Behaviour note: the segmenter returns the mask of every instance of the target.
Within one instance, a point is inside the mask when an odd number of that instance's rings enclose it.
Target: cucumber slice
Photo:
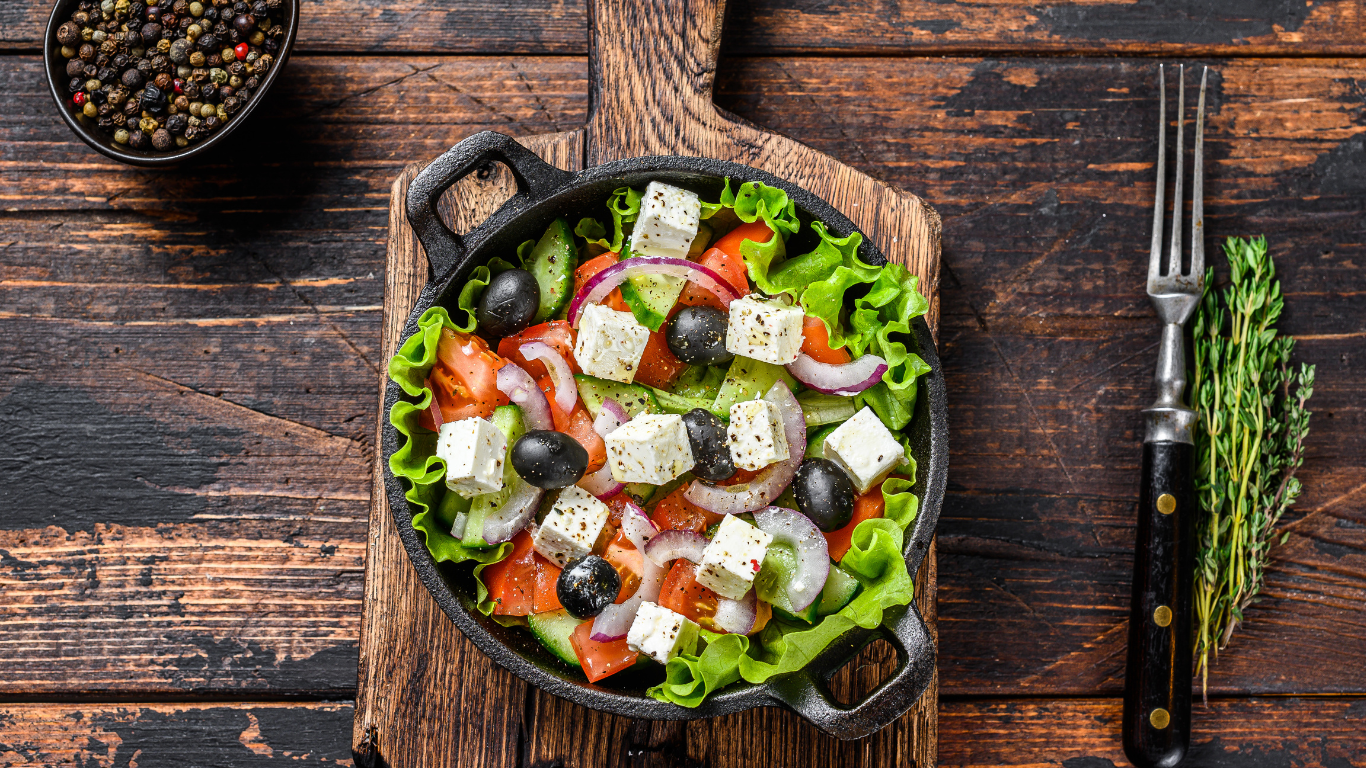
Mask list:
[[[853,397],[823,394],[814,390],[806,390],[796,397],[801,406],[807,427],[845,422],[856,414]]]
[[[807,458],[823,458],[823,444],[826,439],[834,430],[838,428],[839,424],[829,424],[816,429],[808,431],[807,449],[804,455]]]
[[[659,331],[684,288],[686,283],[684,278],[666,275],[637,275],[631,277],[620,286],[622,297],[631,310],[637,321],[652,331]]]
[[[574,650],[571,639],[572,634],[582,621],[574,617],[564,609],[529,615],[527,621],[531,632],[544,647],[557,657],[568,664],[578,667],[580,663]]]
[[[629,483],[625,485],[624,492],[635,498],[639,499],[641,504],[648,503],[653,497],[659,486],[646,483]]]
[[[692,365],[685,369],[679,376],[672,388],[672,394],[688,397],[703,398],[714,401],[725,378],[728,367]]]
[[[540,305],[532,323],[541,323],[555,316],[570,301],[573,284],[573,273],[577,263],[577,251],[572,230],[564,218],[556,218],[533,248],[525,267],[536,279],[540,292]]]
[[[861,588],[861,583],[837,564],[831,568],[830,572],[821,594],[815,602],[817,615],[822,616],[828,615],[838,612],[853,599]]]
[[[780,379],[786,382],[789,387],[795,389],[798,383],[783,367],[748,358],[736,356],[718,393],[713,408],[713,412],[729,412],[730,407],[737,402],[755,399],[761,397]]]
[[[505,456],[503,479],[503,488],[496,492],[476,495],[471,501],[461,543],[466,546],[479,547],[489,546],[482,536],[484,520],[491,514],[500,509],[510,498],[518,483],[526,483],[516,472]],[[514,405],[496,407],[491,421],[504,435],[509,451],[511,446],[526,432],[520,408]]]
[[[581,398],[587,411],[595,420],[599,413],[603,401],[608,398],[614,399],[632,417],[644,413],[658,413],[660,409],[655,396],[650,389],[642,385],[618,383],[582,374],[575,374],[575,378]]]
[[[713,398],[699,397],[691,397],[667,392],[651,387],[651,391],[655,398],[661,411],[665,413],[678,414],[684,414],[694,409],[699,408],[710,411],[723,421],[728,421],[729,416],[728,411],[714,410],[715,402]]]
[[[713,231],[711,227],[706,223],[700,223],[697,234],[690,245],[687,258],[695,261],[704,254],[712,239]]]
[[[814,622],[816,615],[816,601],[802,611],[794,611],[787,594],[787,586],[796,571],[796,558],[791,549],[782,545],[774,544],[769,546],[759,574],[755,577],[754,588],[758,599],[771,603],[776,613],[784,618],[799,619],[808,623]]]

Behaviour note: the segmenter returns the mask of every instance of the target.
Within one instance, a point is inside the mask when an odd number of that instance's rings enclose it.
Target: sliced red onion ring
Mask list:
[[[434,429],[439,432],[444,421],[436,395],[436,389],[429,375],[425,382],[425,386],[432,392],[431,401],[428,409],[434,423]]]
[[[715,271],[698,263],[679,258],[639,256],[623,260],[603,270],[587,281],[572,301],[568,314],[568,319],[572,326],[577,327],[584,305],[600,303],[614,289],[634,275],[660,274],[684,278],[715,294],[725,308],[738,297],[733,287]]]
[[[506,503],[497,511],[485,518],[481,535],[485,542],[492,545],[507,541],[533,521],[543,493],[542,489],[533,486],[518,477],[511,495]]]
[[[525,424],[528,429],[545,430],[554,430],[553,419],[547,399],[531,377],[524,369],[512,362],[507,362],[497,372],[497,388],[521,408]]]
[[[682,558],[694,563],[700,562],[703,550],[708,540],[700,534],[686,530],[665,530],[652,538],[644,550],[645,558],[660,566],[667,566],[671,561]]]
[[[705,510],[718,514],[734,514],[761,509],[775,500],[792,481],[800,465],[806,449],[806,432],[805,419],[798,401],[783,381],[777,381],[763,398],[775,404],[780,412],[789,449],[789,459],[768,466],[750,482],[727,486],[716,486],[695,479],[684,492],[684,498]]]
[[[533,341],[521,345],[519,351],[526,360],[543,360],[554,384],[556,403],[562,413],[568,414],[572,412],[578,400],[578,392],[571,367],[559,352],[545,342]]]
[[[727,633],[740,634],[747,634],[753,629],[757,616],[757,600],[754,589],[750,589],[739,601],[720,597],[714,619],[717,628]]]
[[[819,362],[802,352],[796,361],[787,365],[787,370],[799,381],[810,388],[826,394],[837,395],[855,395],[875,385],[889,368],[884,358],[874,355],[864,355],[846,364],[830,364]]]
[[[605,500],[619,493],[625,486],[621,483],[616,482],[611,473],[610,463],[605,462],[600,469],[582,478],[577,484],[600,499]],[[605,438],[628,420],[627,414],[613,398],[606,398],[599,414],[593,425],[595,431],[601,436]]]
[[[633,595],[621,604],[608,606],[594,621],[590,637],[597,642],[609,642],[626,636],[642,602],[657,600],[668,569],[653,562],[647,557],[642,557],[643,571],[641,584]],[[622,531],[642,553],[647,547],[649,541],[660,532],[639,507],[628,502],[622,517]]]
[[[799,611],[809,606],[820,594],[829,575],[830,561],[827,541],[816,526],[810,519],[796,511],[780,507],[768,507],[754,513],[755,526],[773,536],[773,542],[791,547],[796,557],[796,568],[786,590],[793,609]]]

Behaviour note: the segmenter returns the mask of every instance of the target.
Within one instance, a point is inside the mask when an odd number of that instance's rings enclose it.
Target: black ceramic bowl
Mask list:
[[[70,18],[80,0],[58,0],[49,19],[43,42],[45,66],[50,92],[59,113],[74,133],[91,148],[117,161],[142,167],[169,167],[206,152],[222,141],[248,119],[261,103],[284,67],[295,41],[300,15],[300,0],[283,0],[277,22],[285,27],[285,34],[275,62],[251,100],[216,133],[204,140],[170,152],[144,151],[116,143],[111,135],[99,129],[95,122],[74,110],[67,92],[66,60],[62,58],[56,34],[59,27]]]
[[[710,696],[697,708],[689,709],[647,697],[646,689],[662,680],[663,670],[656,666],[620,672],[596,685],[552,656],[526,630],[503,627],[475,610],[471,567],[437,565],[414,527],[403,484],[386,472],[386,489],[399,534],[419,575],[440,606],[468,638],[495,661],[528,682],[561,697],[589,707],[628,717],[679,720],[714,716],[762,706],[786,706],[829,734],[849,740],[875,732],[904,714],[926,689],[935,668],[935,647],[915,606],[887,610],[883,624],[872,630],[854,630],[839,638],[805,669],[755,686],[741,681]],[[418,319],[431,305],[450,305],[472,270],[495,256],[512,252],[520,242],[543,231],[556,216],[574,217],[597,211],[615,188],[658,180],[688,188],[715,200],[725,176],[736,182],[755,180],[787,190],[804,223],[819,219],[840,236],[856,229],[848,219],[813,194],[766,173],[734,163],[687,157],[645,157],[614,162],[573,174],[555,169],[505,135],[487,132],[466,139],[425,169],[408,189],[408,216],[428,256],[433,272],[403,330],[403,339],[416,332]],[[942,501],[947,473],[947,424],[943,375],[929,329],[920,318],[907,344],[933,368],[923,379],[910,434],[918,469],[915,491],[921,500],[919,514],[908,533],[904,554],[912,574],[917,571],[930,545]],[[507,164],[518,182],[519,192],[479,227],[462,237],[450,232],[436,213],[437,198],[453,183],[493,159]],[[900,664],[894,675],[862,701],[846,708],[837,703],[826,688],[830,676],[862,647],[882,636],[896,648]],[[399,446],[400,435],[386,419],[382,443],[384,465]],[[877,247],[866,237],[859,255],[870,264],[887,263]],[[398,385],[390,381],[385,392],[384,413],[404,394]]]

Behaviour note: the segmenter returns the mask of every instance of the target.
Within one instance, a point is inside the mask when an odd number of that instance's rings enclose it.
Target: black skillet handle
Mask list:
[[[1136,768],[1171,768],[1180,762],[1188,749],[1190,737],[1192,665],[1192,612],[1195,547],[1194,447],[1187,443],[1165,441],[1144,444],[1128,648],[1122,726],[1124,751]]]
[[[411,183],[407,192],[407,218],[422,244],[432,268],[433,278],[439,281],[462,263],[466,254],[466,241],[478,242],[482,230],[495,228],[534,202],[555,192],[573,177],[571,173],[555,168],[510,137],[493,131],[485,131],[464,139],[427,166]],[[493,160],[501,161],[510,168],[518,185],[518,192],[485,222],[462,237],[449,229],[440,217],[437,207],[440,197],[451,185]]]
[[[847,654],[829,658],[819,657],[804,669],[774,682],[772,689],[777,699],[827,734],[845,740],[862,738],[882,729],[903,715],[927,688],[935,670],[936,652],[925,624],[914,604],[885,610],[883,622],[868,639],[869,643],[880,636],[894,646],[898,657],[898,667],[892,676],[861,701],[849,707],[841,706],[831,695],[824,681],[851,657]]]

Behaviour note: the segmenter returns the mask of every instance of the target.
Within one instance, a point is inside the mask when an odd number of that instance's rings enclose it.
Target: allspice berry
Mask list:
[[[160,151],[164,151],[170,149],[174,143],[172,134],[164,128],[155,131],[152,135],[152,144],[154,148]]]

